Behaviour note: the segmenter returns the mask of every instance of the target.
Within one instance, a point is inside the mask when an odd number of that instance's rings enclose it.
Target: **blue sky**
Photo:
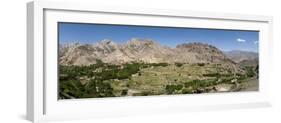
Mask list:
[[[71,23],[61,23],[60,21],[59,25],[59,35],[58,39],[60,44],[73,43],[77,42],[85,44],[93,44],[104,39],[108,39],[113,41],[117,43],[124,43],[133,38],[147,39],[151,39],[165,46],[174,47],[179,44],[186,43],[195,42],[199,42],[211,44],[224,51],[238,50],[242,50],[258,52],[258,42],[259,32],[255,31],[228,30],[209,29],[189,28],[162,27],[144,26],[139,26],[117,25],[95,24]]]

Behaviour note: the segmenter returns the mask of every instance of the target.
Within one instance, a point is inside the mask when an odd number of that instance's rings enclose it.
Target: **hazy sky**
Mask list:
[[[186,28],[164,27],[142,26],[114,25],[96,24],[67,23],[59,23],[59,43],[61,44],[78,42],[91,44],[95,43],[104,39],[108,39],[113,41],[117,43],[124,43],[133,38],[147,39],[151,39],[165,46],[174,47],[179,44],[193,42],[201,42],[211,44],[224,51],[237,50],[242,50],[253,51],[258,52],[258,42],[259,32],[255,31],[250,31],[228,30],[207,29],[191,28]]]

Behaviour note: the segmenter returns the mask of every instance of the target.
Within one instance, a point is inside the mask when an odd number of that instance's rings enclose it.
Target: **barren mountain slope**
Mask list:
[[[174,48],[167,47],[163,46],[156,42],[152,40],[144,39],[130,39],[127,43],[123,44],[117,44],[109,40],[104,40],[95,44],[73,44],[66,47],[60,47],[60,53],[59,63],[62,65],[86,65],[95,64],[96,60],[100,60],[106,63],[116,64],[120,64],[133,62],[156,63],[161,63],[163,62],[172,64],[177,62],[182,63],[220,63],[225,65],[228,67],[237,67],[236,64],[229,59],[224,55],[222,51],[211,45],[201,43],[197,43],[181,44]]]

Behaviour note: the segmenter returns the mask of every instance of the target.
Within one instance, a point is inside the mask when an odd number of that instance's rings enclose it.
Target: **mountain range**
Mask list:
[[[248,51],[232,50],[234,51],[230,51],[224,52],[228,58],[241,65],[248,66],[254,66],[258,65],[259,61],[259,54],[255,52]]]
[[[237,66],[238,63],[245,62],[253,60],[258,59],[258,55],[254,53],[250,52],[239,51],[223,52],[214,46],[197,42],[192,43],[180,44],[174,48],[163,46],[155,41],[148,39],[140,39],[134,38],[122,44],[118,44],[110,40],[103,40],[94,44],[81,44],[77,43],[71,44],[59,45],[59,65],[86,65],[95,64],[99,59],[105,63],[116,64],[120,64],[133,62],[156,63],[194,63],[218,63],[227,64],[227,66]]]

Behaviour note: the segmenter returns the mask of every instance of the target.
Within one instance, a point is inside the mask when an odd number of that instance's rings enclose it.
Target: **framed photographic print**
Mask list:
[[[272,17],[266,16],[200,12],[173,10],[161,10],[97,6],[89,3],[67,3],[35,1],[27,4],[27,27],[27,50],[28,55],[27,62],[28,71],[27,72],[28,83],[27,113],[28,119],[32,121],[68,119],[73,119],[93,117],[107,117],[137,114],[164,113],[169,112],[241,108],[262,107],[271,106],[267,99],[270,80],[272,45]]]

